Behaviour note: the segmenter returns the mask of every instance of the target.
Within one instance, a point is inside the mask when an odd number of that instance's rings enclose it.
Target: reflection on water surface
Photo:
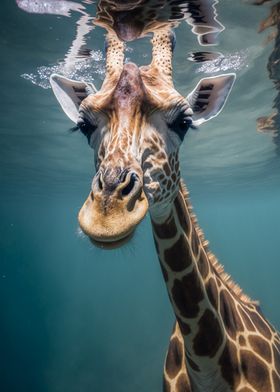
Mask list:
[[[218,41],[218,35],[224,30],[224,26],[217,20],[216,4],[218,0],[201,0],[177,1],[176,3],[163,1],[128,2],[108,1],[99,1],[97,5],[96,17],[91,16],[95,13],[93,4],[89,1],[88,13],[83,5],[71,2],[50,0],[46,2],[35,4],[31,1],[18,1],[18,6],[26,12],[69,16],[71,10],[83,14],[77,22],[76,36],[63,62],[53,66],[42,66],[35,73],[21,75],[33,83],[45,88],[49,87],[48,78],[53,73],[61,73],[68,77],[80,80],[89,80],[93,73],[103,74],[104,62],[100,51],[90,51],[85,45],[86,36],[93,28],[92,22],[94,18],[94,24],[103,27],[107,30],[113,30],[122,41],[131,41],[169,25],[177,27],[180,21],[186,21],[192,28],[192,32],[197,35],[200,45],[216,45]],[[217,57],[221,54],[212,53],[206,59]],[[194,53],[193,56],[197,58],[198,54]],[[234,68],[229,65],[226,69]]]
[[[217,13],[215,7],[218,2],[217,0],[209,0],[169,1],[156,0],[144,1],[130,1],[129,2],[100,0],[98,4],[96,23],[103,25],[107,28],[109,27],[117,34],[119,38],[125,41],[130,41],[145,35],[150,32],[153,32],[170,24],[174,27],[177,26],[178,22],[184,20],[192,27],[192,32],[198,36],[199,44],[206,45],[216,44],[218,34],[225,28],[216,18]]]

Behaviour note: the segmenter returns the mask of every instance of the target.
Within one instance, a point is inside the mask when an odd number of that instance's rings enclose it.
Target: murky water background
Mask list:
[[[30,14],[19,9],[14,1],[3,0],[0,11],[0,31],[1,61],[0,65],[1,107],[0,142],[1,198],[0,242],[1,248],[0,281],[1,316],[0,331],[0,389],[4,392],[90,392],[94,391],[153,392],[160,391],[163,361],[173,321],[173,316],[155,252],[148,217],[141,225],[131,243],[116,251],[104,251],[92,247],[88,240],[78,235],[76,215],[88,192],[93,172],[93,154],[82,135],[66,132],[72,125],[60,109],[48,85],[47,76],[54,70],[61,72],[61,63],[75,38],[76,24],[83,14],[74,11],[70,17]],[[211,243],[211,248],[246,293],[260,300],[263,311],[276,327],[280,328],[279,285],[280,264],[279,253],[280,227],[280,157],[271,134],[256,133],[256,118],[272,113],[272,102],[276,94],[265,68],[274,43],[264,45],[266,34],[257,34],[259,23],[268,13],[268,7],[253,7],[241,1],[222,0],[218,6],[219,19],[227,29],[220,35],[220,45],[209,50],[222,52],[225,58],[211,63],[196,64],[187,60],[188,53],[204,50],[184,21],[177,30],[177,45],[174,61],[174,80],[179,91],[187,95],[201,77],[217,72],[236,71],[238,78],[226,107],[220,116],[200,129],[189,133],[181,150],[182,173],[188,185],[199,221]],[[92,78],[97,88],[102,84],[104,64],[104,30],[96,27],[87,37],[86,46],[92,50],[92,57],[78,64],[74,62],[69,72],[76,77]],[[127,57],[139,64],[149,63],[151,50],[149,38],[128,44]],[[89,11],[94,6],[84,4]]]

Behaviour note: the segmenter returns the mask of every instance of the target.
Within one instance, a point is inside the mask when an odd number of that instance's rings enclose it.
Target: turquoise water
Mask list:
[[[1,248],[0,281],[1,314],[0,333],[1,360],[0,369],[1,391],[6,392],[81,392],[97,391],[152,392],[160,391],[164,357],[174,319],[154,248],[149,218],[142,223],[132,241],[121,249],[105,251],[95,248],[78,231],[77,214],[89,191],[93,172],[93,154],[82,135],[67,132],[72,125],[60,109],[48,85],[48,74],[63,66],[59,64],[71,47],[81,13],[73,12],[71,17],[27,13],[17,7],[14,1],[5,0],[1,4],[0,18],[1,72],[1,109],[0,142],[1,198],[0,244]],[[256,133],[256,118],[271,114],[273,99],[277,94],[265,68],[274,43],[263,45],[268,33],[257,34],[259,23],[268,15],[269,7],[254,7],[241,1],[223,0],[218,6],[219,19],[225,27],[219,38],[219,45],[209,50],[222,52],[225,57],[222,63],[196,64],[187,60],[188,53],[204,50],[198,43],[189,26],[184,21],[177,30],[177,46],[174,57],[174,81],[179,91],[187,95],[200,78],[213,72],[237,72],[237,81],[223,113],[200,129],[189,133],[181,150],[181,169],[191,194],[196,213],[214,252],[246,293],[260,301],[264,313],[275,326],[280,328],[279,286],[280,263],[278,246],[280,238],[280,157],[272,134]],[[92,57],[84,62],[70,62],[68,73],[91,79],[99,88],[103,79],[104,53],[104,30],[96,27],[86,38],[86,46],[92,50]],[[128,44],[127,57],[139,64],[149,63],[151,49],[148,37]]]

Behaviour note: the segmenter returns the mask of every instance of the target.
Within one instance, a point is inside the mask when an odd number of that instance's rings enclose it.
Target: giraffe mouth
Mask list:
[[[140,194],[135,192],[131,195],[120,198],[115,195],[107,195],[97,191],[93,196],[92,191],[79,212],[78,219],[81,230],[87,235],[92,243],[97,246],[106,249],[113,249],[121,246],[131,238],[135,229],[145,217],[148,210],[148,202],[142,190]]]
[[[106,250],[113,250],[121,247],[128,243],[132,238],[134,234],[135,230],[133,229],[125,235],[119,238],[113,239],[109,241],[103,241],[97,240],[93,238],[89,237],[90,240],[93,245],[99,248]]]

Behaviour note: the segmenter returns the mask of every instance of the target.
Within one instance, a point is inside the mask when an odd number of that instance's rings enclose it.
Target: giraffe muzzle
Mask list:
[[[94,243],[107,244],[122,243],[123,240],[131,236],[137,226],[145,216],[148,210],[148,202],[143,190],[143,184],[137,173],[129,170],[121,170],[115,168],[104,172],[98,172],[94,179],[91,192],[79,213],[79,223],[82,230]]]
[[[140,188],[141,186],[139,176],[135,172],[131,172],[128,170],[120,170],[119,168],[115,168],[112,170],[108,170],[104,173],[102,172],[98,173],[95,180],[93,184],[93,192],[100,191],[108,195],[112,194],[115,192],[117,193],[117,197],[124,197],[130,195],[134,191],[135,193],[135,188]]]

